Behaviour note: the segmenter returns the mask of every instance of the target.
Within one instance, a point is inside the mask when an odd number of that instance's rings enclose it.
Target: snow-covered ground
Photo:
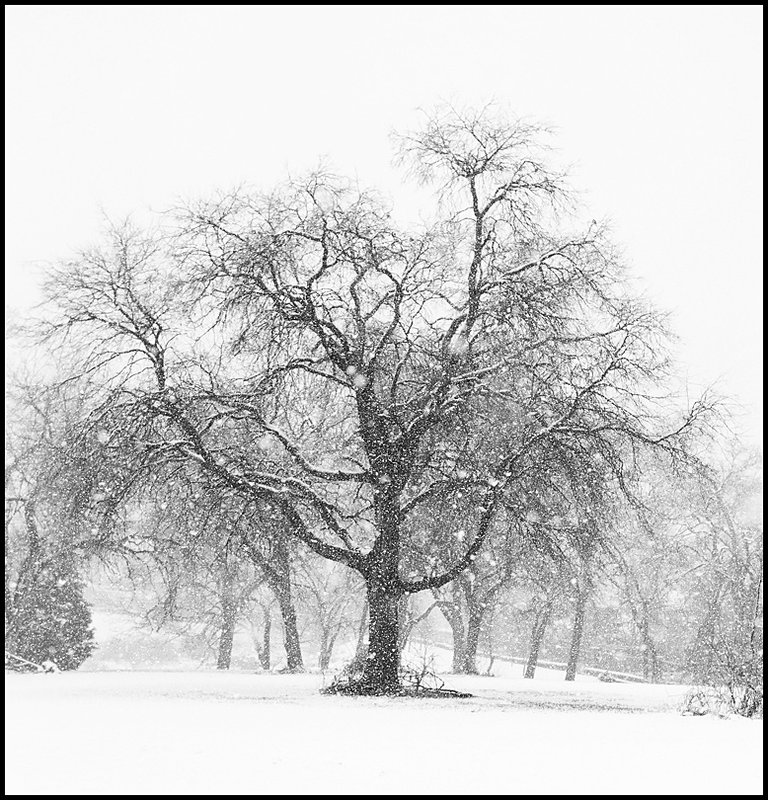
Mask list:
[[[675,709],[685,691],[682,687],[602,683],[591,679],[565,684],[561,674],[540,670],[533,682],[514,677],[447,677],[449,687],[474,692],[472,699],[347,698],[318,695],[323,676],[206,672],[81,672],[61,674],[6,675],[6,793],[11,795],[46,794],[696,794],[760,794],[762,790],[762,725],[742,718],[683,717]]]

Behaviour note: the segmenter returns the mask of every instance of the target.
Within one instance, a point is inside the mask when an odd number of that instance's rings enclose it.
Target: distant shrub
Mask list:
[[[715,714],[719,716],[726,716],[729,711],[728,707],[719,693],[714,687],[702,686],[704,687],[692,687],[686,694],[681,704],[680,710],[683,715],[704,716],[710,714]]]
[[[701,716],[712,714],[722,717],[735,713],[747,717],[762,717],[762,707],[763,703],[762,690],[756,692],[749,687],[705,686],[691,688],[686,694],[681,704],[680,710],[684,715]]]
[[[707,687],[711,707],[713,696],[717,698],[715,704],[718,708],[747,717],[763,717],[763,648],[762,625],[758,623],[757,607],[751,625],[712,626],[708,636],[704,637],[698,642],[695,653],[693,678],[702,686]]]

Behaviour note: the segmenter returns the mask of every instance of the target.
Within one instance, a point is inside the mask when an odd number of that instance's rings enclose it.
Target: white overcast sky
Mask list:
[[[743,402],[743,431],[756,442],[762,429],[762,6],[291,6],[10,6],[6,6],[6,306],[22,312],[37,300],[41,265],[94,242],[105,212],[112,217],[168,207],[179,199],[246,182],[267,188],[286,175],[315,165],[323,155],[333,166],[408,202],[392,160],[389,131],[414,126],[417,108],[434,106],[442,99],[476,105],[493,98],[518,113],[558,127],[556,143],[594,218],[609,217],[634,272],[661,306],[673,312],[681,367],[694,387],[714,382]]]

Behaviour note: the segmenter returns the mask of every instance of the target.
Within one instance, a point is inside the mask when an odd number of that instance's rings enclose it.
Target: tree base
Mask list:
[[[321,690],[321,694],[351,696],[379,696],[429,698],[472,698],[473,694],[445,688],[444,683],[437,675],[423,668],[418,670],[406,669],[401,670],[399,683],[392,685],[382,685],[360,674],[342,674]]]
[[[290,667],[286,666],[278,670],[278,674],[303,674],[307,670],[302,666],[296,666]]]
[[[355,696],[378,696],[401,697],[430,698],[472,698],[473,694],[445,688],[433,688],[421,686],[411,686],[403,684],[396,686],[384,687],[375,685],[365,681],[350,679],[341,679],[333,682],[321,690],[321,694],[332,695]]]

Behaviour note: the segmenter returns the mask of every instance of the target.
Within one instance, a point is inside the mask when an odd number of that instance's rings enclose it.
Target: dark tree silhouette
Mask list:
[[[215,490],[270,509],[282,531],[323,557],[355,569],[365,582],[369,614],[368,657],[358,691],[400,692],[398,611],[403,595],[443,587],[469,569],[521,480],[556,449],[593,454],[621,473],[619,453],[630,441],[674,453],[707,409],[701,401],[675,419],[652,391],[666,372],[660,316],[626,290],[618,256],[600,225],[573,232],[564,213],[568,198],[562,176],[546,165],[540,127],[451,110],[428,118],[422,131],[401,139],[403,157],[420,179],[440,185],[440,220],[425,229],[400,230],[378,197],[321,172],[265,195],[235,192],[180,212],[174,235],[162,239],[116,229],[109,247],[86,254],[52,274],[48,291],[55,308],[47,334],[69,347],[81,373],[99,377],[104,393],[98,424],[120,433],[124,447],[146,464],[189,463]],[[461,505],[466,536],[458,556],[446,563],[439,550],[417,563],[405,558],[413,541],[422,541],[423,510],[438,501]],[[443,519],[439,531],[455,539],[456,526]]]

